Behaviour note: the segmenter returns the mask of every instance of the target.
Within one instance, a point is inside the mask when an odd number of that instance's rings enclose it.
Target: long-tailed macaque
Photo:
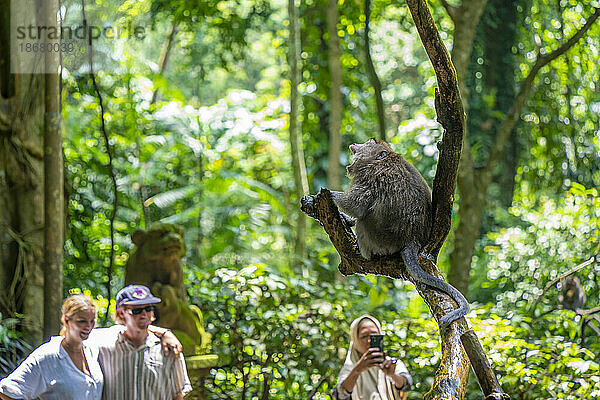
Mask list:
[[[347,175],[351,179],[347,192],[332,192],[333,199],[340,209],[355,220],[357,239],[361,255],[368,260],[375,256],[388,255],[400,252],[408,272],[413,279],[443,291],[452,297],[460,307],[443,316],[439,322],[442,329],[469,312],[468,302],[458,290],[444,281],[425,272],[418,264],[419,253],[428,240],[432,224],[432,213],[431,192],[427,184],[416,168],[401,156],[393,151],[387,143],[371,139],[363,144],[353,144],[349,147],[352,155],[352,164],[347,167]]]
[[[563,284],[562,295],[560,300],[563,308],[572,310],[578,312],[582,310],[584,305],[586,301],[586,296],[580,281],[579,278],[573,275],[569,275],[565,280]]]

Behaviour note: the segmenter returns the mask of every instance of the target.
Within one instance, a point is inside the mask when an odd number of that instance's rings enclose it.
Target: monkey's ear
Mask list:
[[[376,160],[380,160],[384,158],[388,155],[388,152],[384,150],[384,151],[381,152],[377,155]]]
[[[139,246],[143,243],[146,237],[146,231],[142,229],[137,229],[131,236],[133,243]]]

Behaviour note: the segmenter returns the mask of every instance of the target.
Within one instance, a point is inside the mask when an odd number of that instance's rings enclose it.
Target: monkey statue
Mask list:
[[[439,321],[442,328],[446,327],[453,321],[466,315],[469,310],[469,304],[463,295],[455,288],[443,280],[433,276],[421,269],[418,263],[418,256],[421,249],[427,242],[432,227],[432,207],[431,192],[427,184],[416,168],[399,154],[394,152],[386,142],[370,139],[363,144],[353,144],[349,146],[352,157],[352,164],[347,167],[347,175],[351,180],[346,192],[331,191],[333,200],[343,212],[349,214],[350,218],[342,213],[342,217],[348,222],[356,224],[355,229],[361,255],[366,259],[400,252],[408,273],[414,280],[436,288],[446,293],[456,301],[459,307],[445,315]]]
[[[180,259],[185,256],[185,246],[183,238],[183,229],[173,224],[158,223],[151,226],[149,230],[137,229],[132,236],[132,240],[136,247],[132,252],[128,261],[125,276],[125,284],[142,284],[150,288],[157,282],[170,285],[176,289],[178,297],[183,300],[185,299],[185,290],[183,280],[183,265]]]
[[[586,301],[586,296],[580,281],[579,278],[573,275],[569,275],[564,281],[562,290],[562,294],[559,299],[564,309],[569,309],[578,312],[582,311],[584,305]]]
[[[201,311],[195,306],[188,303],[183,279],[184,273],[182,260],[186,252],[182,228],[173,224],[155,223],[147,230],[137,229],[132,236],[132,241],[136,246],[132,251],[128,261],[125,276],[125,284],[142,284],[150,288],[153,293],[163,300],[157,304],[155,314],[161,326],[169,328],[173,330],[183,345],[185,355],[203,354],[208,352],[211,339],[204,329]]]

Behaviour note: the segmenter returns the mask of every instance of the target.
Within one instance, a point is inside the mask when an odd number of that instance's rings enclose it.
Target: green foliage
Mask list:
[[[502,221],[510,221],[511,226],[488,234],[485,250],[478,261],[487,264],[486,276],[478,276],[475,284],[481,287],[474,294],[479,301],[490,302],[486,308],[495,316],[493,332],[476,326],[486,321],[472,320],[473,326],[486,332],[479,335],[485,347],[490,346],[489,357],[498,363],[495,370],[503,379],[505,389],[510,388],[521,398],[531,399],[544,398],[598,398],[600,394],[597,390],[600,373],[596,355],[600,352],[600,339],[591,328],[582,328],[582,317],[569,310],[558,309],[563,281],[558,281],[552,286],[546,286],[557,277],[598,253],[600,241],[599,219],[600,199],[597,189],[588,189],[575,183],[562,198],[555,200],[548,198],[539,199],[522,184],[521,198],[510,209],[510,217],[502,216]],[[600,264],[596,261],[574,273],[580,278],[588,300],[583,308],[589,309],[597,306],[600,292]],[[577,345],[585,341],[585,348]]]
[[[198,283],[192,289],[193,301],[202,307],[208,329],[213,335],[213,352],[220,355],[220,366],[211,369],[208,385],[209,398],[238,397],[243,391],[250,398],[261,397],[266,389],[270,398],[303,399],[313,390],[316,399],[328,399],[344,360],[349,340],[349,321],[368,311],[383,321],[386,352],[402,359],[413,376],[415,384],[408,399],[422,398],[432,385],[435,368],[441,356],[437,326],[430,318],[417,315],[413,317],[388,305],[370,308],[355,297],[361,292],[358,282],[331,283],[310,279],[290,279],[277,274],[264,265],[254,265],[234,270],[222,268],[210,273],[195,272],[194,278]],[[511,397],[527,399],[554,398],[576,399],[600,397],[596,387],[600,378],[600,366],[596,358],[598,343],[584,349],[573,342],[578,336],[578,324],[571,311],[561,311],[533,322],[531,318],[515,312],[505,319],[495,315],[492,305],[473,310],[468,320],[478,335],[502,386]],[[473,375],[465,398],[474,400],[481,398],[481,392]],[[214,293],[218,293],[219,301],[215,302]]]
[[[285,278],[267,271],[263,264],[236,270],[221,268],[210,274],[196,273],[196,278],[201,284],[194,287],[192,293],[195,302],[204,306],[205,320],[213,334],[213,348],[220,357],[221,366],[212,370],[209,390],[215,398],[231,396],[236,398],[242,388],[252,397],[259,396],[265,390],[282,398],[301,398],[324,378],[319,390],[325,392],[331,389],[334,382],[332,375],[339,363],[336,345],[343,340],[344,332],[337,328],[345,322],[343,303],[331,303],[325,300],[328,296],[340,296],[334,285],[315,285],[310,281]],[[215,304],[213,294],[217,288],[220,300]]]
[[[552,398],[575,399],[591,399],[600,398],[598,387],[600,380],[600,365],[596,356],[600,347],[583,348],[569,340],[574,338],[578,327],[573,318],[573,312],[563,311],[537,321],[531,326],[531,319],[516,314],[505,320],[491,313],[491,309],[487,307],[477,311],[478,318],[470,321],[484,348],[495,372],[500,378],[500,383],[504,389],[512,398],[529,399],[548,399]],[[482,398],[472,390],[466,398],[471,399]]]
[[[535,206],[533,194],[514,204],[510,211],[513,216],[513,226],[488,234],[488,241],[483,258],[487,265],[486,276],[479,278],[482,289],[478,298],[482,301],[492,301],[496,303],[496,309],[508,311],[516,308],[526,312],[546,284],[562,273],[597,254],[600,243],[600,198],[596,189],[586,189],[580,185],[574,185],[564,198],[558,200],[544,199],[539,206]],[[588,308],[598,305],[597,299],[600,292],[600,264],[593,263],[576,274],[581,280],[589,299]],[[551,291],[548,300],[549,305],[543,305],[542,312],[555,307],[558,295],[557,291]]]
[[[22,338],[16,327],[19,320],[15,318],[3,318],[2,314],[0,314],[0,377],[3,377],[14,370],[19,364],[28,354],[32,349],[30,345]]]
[[[283,128],[286,122],[282,114],[287,102],[276,98],[258,98],[248,91],[236,91],[215,105],[198,109],[173,102],[165,104],[159,109],[131,112],[135,99],[132,95],[129,102],[116,99],[107,102],[112,118],[107,125],[111,136],[119,187],[119,207],[117,217],[117,269],[121,271],[127,258],[121,249],[131,247],[128,235],[138,227],[156,221],[179,224],[186,229],[186,246],[192,250],[193,263],[212,262],[212,257],[233,257],[236,263],[257,262],[268,249],[287,251],[287,244],[290,240],[289,222],[282,217],[288,212],[284,194],[292,192],[290,162],[288,145]],[[107,257],[106,240],[88,244],[87,237],[108,237],[107,221],[112,194],[104,189],[109,187],[104,164],[107,158],[95,147],[100,141],[92,123],[77,126],[73,120],[74,136],[65,146],[70,181],[72,182],[70,207],[73,223],[67,244],[67,288],[81,279],[81,274],[71,283],[69,271],[75,270],[74,265],[103,263],[97,257]],[[102,281],[103,271],[90,267],[87,287],[96,287]],[[143,90],[143,77],[131,77],[127,83],[135,90]],[[76,107],[69,116],[79,121]],[[97,107],[91,97],[88,107]],[[82,157],[82,149],[92,149]],[[202,240],[209,232],[212,240]],[[277,258],[275,265],[286,261]],[[80,267],[79,273],[87,273]]]
[[[600,37],[600,27],[596,22],[585,37],[564,55],[540,71],[537,80],[537,89],[528,102],[527,112],[522,117],[520,136],[527,151],[523,152],[516,179],[526,179],[537,190],[550,194],[559,193],[569,188],[572,182],[577,182],[587,187],[600,187],[600,145],[597,138],[600,113],[595,105],[600,101],[597,84]],[[519,69],[524,73],[528,72],[525,62],[531,65],[531,59],[537,50],[547,53],[555,49],[575,33],[582,25],[581,14],[589,15],[590,10],[577,2],[543,2],[521,10],[526,16],[521,35],[524,39],[533,37],[537,42],[528,43],[524,40],[518,44],[520,60]]]
[[[156,222],[175,223],[186,229],[185,282],[192,302],[200,306],[221,364],[209,372],[207,392],[209,398],[305,399],[314,390],[313,399],[329,399],[348,346],[348,323],[366,311],[382,320],[388,353],[404,360],[416,383],[408,398],[422,398],[431,386],[440,357],[439,335],[428,309],[409,284],[374,276],[341,278],[336,269],[338,256],[318,223],[310,220],[306,240],[309,253],[301,272],[291,268],[291,245],[299,199],[295,198],[288,135],[287,5],[282,1],[182,1],[146,0],[119,5],[101,0],[87,6],[91,14],[115,13],[127,21],[147,16],[152,22],[147,42],[107,56],[115,72],[97,71],[118,186],[113,293],[120,288],[134,230]],[[600,340],[589,327],[581,333],[581,318],[571,311],[556,309],[561,282],[547,290],[536,310],[531,309],[546,284],[560,274],[599,252],[600,162],[598,67],[598,23],[584,41],[541,71],[511,143],[511,156],[497,173],[497,185],[491,188],[485,235],[474,259],[471,300],[476,302],[469,317],[505,389],[514,399],[598,398]],[[471,92],[469,127],[476,161],[484,161],[519,84],[529,71],[537,51],[549,53],[581,26],[581,14],[588,15],[588,9],[574,1],[519,0],[510,4],[490,1],[477,35],[468,82]],[[102,316],[107,306],[107,270],[110,251],[109,222],[114,198],[100,124],[98,98],[85,71],[67,66],[64,76],[65,157],[69,219],[65,256],[65,293],[81,287],[96,299]],[[432,182],[441,132],[433,108],[434,74],[420,43],[407,7],[380,0],[372,3],[371,36],[372,56],[382,84],[390,142]],[[323,0],[308,0],[299,4],[302,18],[303,136],[311,193],[326,183],[329,99],[328,42]],[[342,126],[343,146],[370,138],[376,130],[375,102],[364,65],[364,16],[361,2],[341,1],[338,28],[342,51],[344,113]],[[0,374],[9,371],[27,350],[15,332],[14,320],[0,320]],[[587,309],[598,305],[600,266],[596,261],[577,273],[588,296]],[[166,73],[158,75],[159,52],[171,25],[179,28]],[[432,9],[444,40],[452,46],[452,23],[438,1]],[[482,398],[474,376],[470,379],[466,399]],[[348,153],[343,151],[340,164],[348,164]],[[505,178],[516,190],[508,192]],[[158,89],[158,101],[151,100]]]
[[[193,278],[197,283],[190,291],[194,302],[202,307],[207,327],[213,336],[213,352],[219,355],[221,365],[211,370],[208,392],[212,398],[238,397],[243,390],[249,398],[260,397],[266,389],[272,398],[304,399],[314,389],[316,399],[326,399],[337,382],[337,375],[343,363],[349,340],[349,322],[360,314],[376,310],[363,302],[356,302],[356,296],[361,296],[363,282],[354,279],[349,282],[331,283],[312,278],[302,279],[285,277],[260,264],[234,270],[225,268],[216,269],[213,273],[196,271]],[[436,337],[436,323],[419,318],[399,318],[390,305],[380,304],[376,316],[380,311],[391,322],[384,325],[389,353],[403,358],[411,371],[415,371],[418,376],[415,395],[427,391],[432,380],[432,369],[439,358],[439,348]],[[215,302],[214,293],[218,293],[219,301]],[[410,354],[420,355],[413,359]]]

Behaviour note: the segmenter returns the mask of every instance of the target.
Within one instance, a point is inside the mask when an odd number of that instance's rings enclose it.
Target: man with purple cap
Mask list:
[[[160,298],[154,296],[146,286],[138,285],[129,285],[116,294],[116,322],[125,327],[102,329],[99,335],[91,334],[90,338],[99,349],[99,361],[104,377],[103,400],[127,400],[182,399],[184,394],[191,390],[182,354],[177,357],[163,354],[160,339],[148,329],[154,319],[154,304],[161,302]]]

